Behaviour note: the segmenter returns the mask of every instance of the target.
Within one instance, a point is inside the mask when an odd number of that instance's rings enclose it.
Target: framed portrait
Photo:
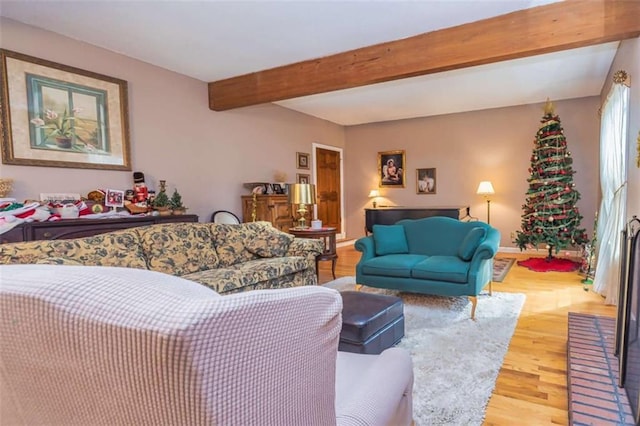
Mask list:
[[[297,173],[296,178],[297,183],[302,184],[309,184],[310,182],[310,175],[308,174],[298,174]]]
[[[397,150],[393,151],[378,152],[378,163],[379,187],[401,188],[405,187],[405,150]]]
[[[299,169],[310,169],[310,154],[308,153],[304,153],[298,152],[296,153],[297,167]]]
[[[416,169],[416,194],[436,194],[437,187],[436,172],[436,168],[423,168],[419,169]]]
[[[17,165],[119,170],[131,170],[130,158],[127,81],[64,65],[6,50],[0,48],[0,119],[0,132],[3,163]]]
[[[278,183],[273,183],[272,185],[271,183],[272,189],[274,194],[284,194],[285,192],[283,187]]]
[[[120,190],[107,189],[105,197],[105,205],[109,207],[124,207],[124,198],[125,192]]]

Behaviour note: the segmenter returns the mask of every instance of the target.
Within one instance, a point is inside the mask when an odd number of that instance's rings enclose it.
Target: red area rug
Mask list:
[[[570,272],[578,270],[580,265],[579,263],[567,259],[557,258],[552,258],[550,261],[545,258],[533,258],[533,257],[526,260],[516,262],[520,266],[526,267],[529,269],[538,272],[546,272],[550,271],[563,272]]]

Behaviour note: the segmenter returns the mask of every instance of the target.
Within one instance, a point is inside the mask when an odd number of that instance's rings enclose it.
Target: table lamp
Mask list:
[[[311,184],[288,184],[288,202],[291,204],[297,204],[298,208],[297,212],[299,216],[297,229],[304,229],[308,228],[305,216],[307,212],[307,205],[312,205],[316,203],[315,185]]]
[[[375,189],[372,189],[369,194],[368,196],[369,198],[373,198],[372,204],[374,209],[375,207],[376,209],[377,203],[376,199],[380,196],[379,190]]]
[[[495,192],[491,182],[489,181],[481,181],[478,187],[477,192],[478,195],[482,195],[486,198],[487,202],[487,223],[490,224],[490,200],[489,196],[495,194]]]

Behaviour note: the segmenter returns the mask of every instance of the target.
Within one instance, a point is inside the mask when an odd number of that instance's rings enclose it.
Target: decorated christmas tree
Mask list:
[[[557,253],[566,247],[582,245],[588,241],[586,230],[579,228],[582,218],[576,205],[580,195],[573,182],[572,160],[558,115],[554,115],[554,105],[547,100],[541,126],[536,135],[531,160],[530,175],[528,179],[529,185],[523,210],[521,225],[521,231],[517,231],[516,243],[521,250],[531,247],[539,248],[542,244],[548,251],[548,259],[552,258],[553,251]]]

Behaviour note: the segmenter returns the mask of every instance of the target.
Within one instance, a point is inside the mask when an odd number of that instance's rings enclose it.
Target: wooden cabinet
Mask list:
[[[171,215],[169,216],[150,216],[123,218],[89,219],[70,219],[51,222],[34,222],[21,224],[0,236],[1,243],[41,240],[66,239],[85,237],[118,230],[162,223],[183,222],[198,222],[198,215]]]
[[[257,195],[255,209],[256,216],[255,221],[267,221],[272,223],[274,227],[284,232],[288,232],[289,228],[293,226],[293,220],[291,212],[291,205],[289,204],[287,195]],[[254,207],[253,195],[242,196],[243,222],[249,222],[253,221],[252,215]]]
[[[19,242],[24,241],[23,233],[23,229],[19,226],[14,228],[13,228],[6,232],[0,235],[0,243],[8,243]]]

